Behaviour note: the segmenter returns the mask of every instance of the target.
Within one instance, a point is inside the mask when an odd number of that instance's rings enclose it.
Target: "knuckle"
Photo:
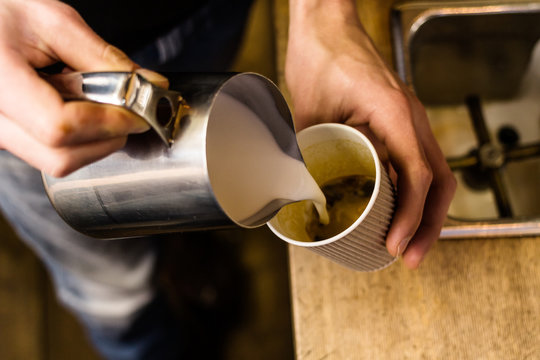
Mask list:
[[[61,1],[56,1],[50,7],[50,4],[42,6],[41,10],[42,12],[41,21],[48,27],[57,31],[66,31],[66,29],[76,29],[82,25],[85,26],[85,23],[82,17],[78,12],[78,11],[71,6]]]
[[[442,182],[445,189],[452,192],[452,194],[454,193],[457,188],[457,180],[455,176],[452,171],[448,168],[443,177],[443,181]]]
[[[57,2],[56,7],[52,13],[57,15],[56,16],[57,21],[63,21],[61,22],[69,21],[73,21],[80,22],[82,18],[81,17],[80,15],[74,8],[67,4],[62,2]]]
[[[409,97],[404,93],[398,89],[393,89],[395,90],[390,92],[386,95],[390,98],[386,101],[391,104],[394,104],[395,107],[401,110],[405,110],[408,112],[410,112],[413,105],[411,102]]]
[[[54,177],[58,177],[58,178],[66,176],[70,174],[74,169],[71,159],[67,153],[57,153],[50,157],[48,164],[42,169],[46,173]]]
[[[55,148],[63,146],[68,143],[69,135],[73,130],[69,125],[62,122],[57,122],[43,128],[38,135],[42,142],[46,145],[50,147]]]
[[[434,176],[432,168],[426,163],[421,163],[418,167],[416,171],[416,181],[417,181],[424,187],[428,187],[431,185]]]
[[[397,89],[393,90],[384,95],[385,97],[382,101],[383,104],[387,104],[385,110],[387,114],[393,118],[397,119],[406,120],[412,123],[416,109],[415,105],[407,95]]]
[[[49,171],[44,171],[47,173],[51,176],[57,178],[61,178],[66,176],[70,173],[66,170],[68,168],[60,168],[56,166],[55,166]]]
[[[74,138],[76,138],[78,130],[78,125],[82,116],[81,109],[77,106],[65,106],[59,110],[61,111],[53,111],[47,114],[43,114],[42,119],[38,122],[40,125],[37,130],[38,131],[37,135],[42,143],[51,148],[56,148],[68,145],[72,143]]]

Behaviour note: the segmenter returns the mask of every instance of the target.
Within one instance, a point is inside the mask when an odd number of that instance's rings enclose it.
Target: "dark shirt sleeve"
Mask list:
[[[74,7],[89,25],[95,31],[108,42],[118,47],[129,54],[143,47],[172,28],[208,2],[203,0],[161,0],[139,1],[111,0],[65,0],[64,2]]]

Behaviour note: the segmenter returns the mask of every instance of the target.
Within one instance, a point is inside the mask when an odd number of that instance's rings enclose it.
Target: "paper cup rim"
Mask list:
[[[331,129],[339,129],[339,131],[346,131],[361,139],[368,148],[369,149],[375,164],[375,183],[371,198],[363,212],[351,225],[341,232],[327,239],[309,242],[294,240],[284,235],[271,225],[271,220],[266,224],[279,238],[291,244],[304,247],[317,247],[329,244],[344,238],[357,228],[364,220],[371,211],[376,201],[380,191],[381,181],[381,164],[375,148],[369,140],[363,133],[351,126],[337,123],[326,123],[311,126],[298,132],[297,137],[302,136],[306,136],[304,134],[326,128]]]

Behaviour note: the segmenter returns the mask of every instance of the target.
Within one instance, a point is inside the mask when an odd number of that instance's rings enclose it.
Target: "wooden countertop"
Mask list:
[[[297,359],[507,359],[540,358],[540,238],[520,238],[518,239],[442,240],[437,243],[418,270],[410,271],[399,261],[383,271],[372,273],[362,273],[349,270],[305,249],[293,246],[289,248],[291,288],[295,342]],[[393,0],[358,0],[359,12],[365,27],[385,58],[390,62],[391,54],[388,13]],[[288,5],[286,0],[276,0],[275,5],[279,82],[283,85],[283,67],[287,35]]]

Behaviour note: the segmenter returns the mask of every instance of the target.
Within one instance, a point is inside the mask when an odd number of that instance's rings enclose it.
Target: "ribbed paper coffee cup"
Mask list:
[[[297,203],[286,206],[268,223],[269,228],[279,237],[291,244],[304,247],[349,268],[360,271],[373,271],[382,269],[394,262],[395,258],[387,252],[385,243],[394,208],[394,188],[385,169],[382,165],[372,144],[361,132],[349,126],[340,124],[321,124],[309,127],[298,133],[298,143],[309,171],[320,186],[332,180],[354,176],[364,176],[372,179],[372,190],[366,199],[367,203],[364,210],[351,224],[338,234],[330,237],[314,240],[308,233],[304,211],[306,205]]]

